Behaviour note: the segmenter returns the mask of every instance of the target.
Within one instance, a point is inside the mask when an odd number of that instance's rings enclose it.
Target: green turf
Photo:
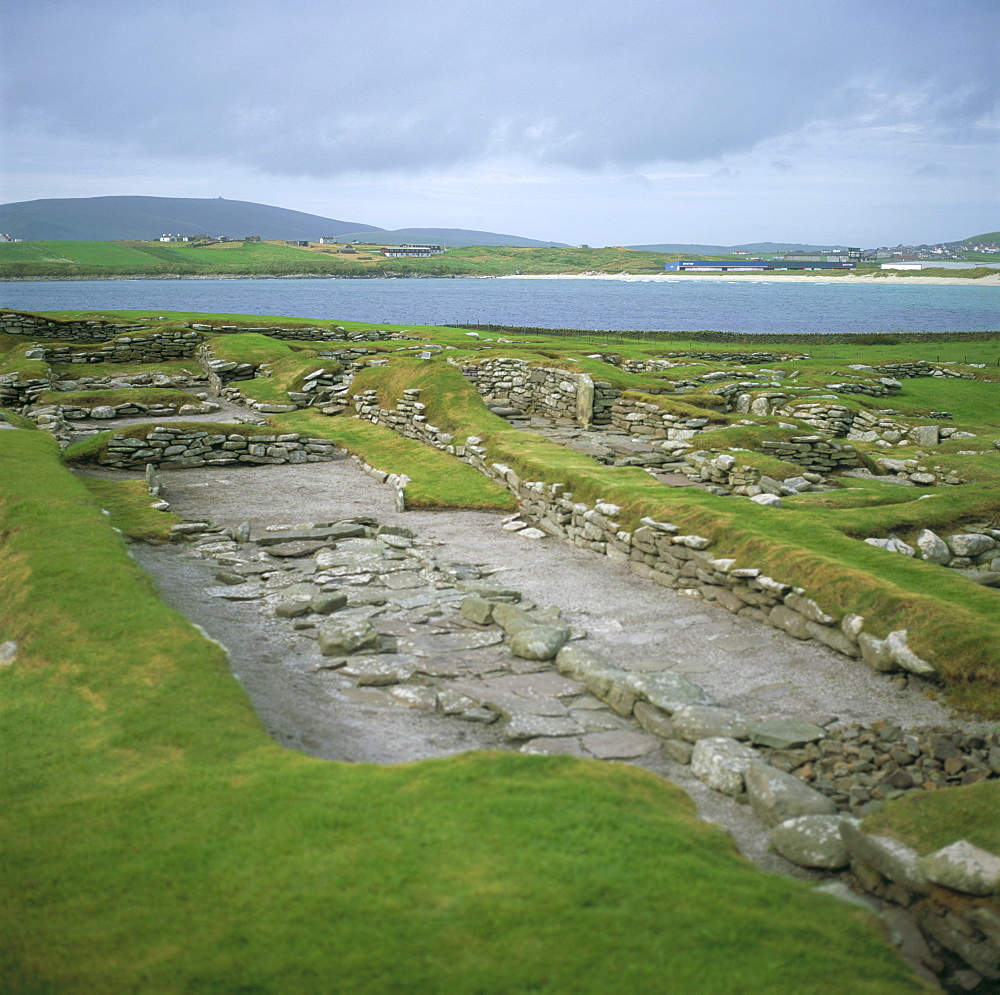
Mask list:
[[[693,993],[819,992],[831,976],[853,992],[882,994],[923,991],[866,913],[810,891],[806,884],[760,873],[736,855],[726,835],[700,821],[685,794],[641,769],[566,758],[482,753],[395,767],[333,764],[281,749],[267,739],[217,646],[161,604],[82,483],[59,466],[55,444],[40,432],[0,432],[0,632],[20,645],[17,660],[0,672],[0,719],[5,775],[0,784],[0,989],[13,992],[91,992],[658,991],[664,986]]]

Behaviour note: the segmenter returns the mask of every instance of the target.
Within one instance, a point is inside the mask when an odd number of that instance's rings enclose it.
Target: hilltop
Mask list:
[[[374,232],[386,245],[406,242],[431,242],[447,246],[477,245],[546,246],[563,244],[533,240],[507,234],[447,228],[414,228],[391,231],[356,221],[339,220],[273,206],[237,200],[140,196],[109,196],[86,198],[52,198],[0,205],[0,231],[22,241],[91,241],[154,240],[165,234],[225,236],[241,239],[250,234],[265,239],[311,240],[332,236],[344,241],[370,241]]]

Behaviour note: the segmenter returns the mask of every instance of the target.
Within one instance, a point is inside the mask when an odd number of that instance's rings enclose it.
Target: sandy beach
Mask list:
[[[1000,270],[995,274],[977,279],[938,277],[934,276],[881,276],[846,274],[837,276],[767,273],[714,273],[668,272],[652,274],[610,274],[594,272],[579,274],[541,274],[507,275],[496,278],[503,279],[542,280],[603,280],[629,282],[673,282],[677,281],[752,282],[801,282],[831,284],[876,283],[880,285],[924,285],[1000,287]]]

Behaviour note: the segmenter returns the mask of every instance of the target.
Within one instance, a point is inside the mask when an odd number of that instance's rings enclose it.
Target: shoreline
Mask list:
[[[548,279],[581,280],[602,280],[626,282],[683,282],[698,281],[743,283],[747,282],[840,284],[905,285],[970,286],[1000,286],[1000,270],[996,274],[975,279],[955,277],[926,276],[902,277],[846,274],[839,276],[764,273],[743,274],[723,273],[683,273],[677,272],[650,274],[612,274],[596,273],[572,274],[527,274],[498,276],[497,279],[543,280]]]
[[[124,282],[205,280],[365,280],[444,279],[565,280],[668,283],[680,282],[785,283],[846,284],[941,286],[973,286],[1000,287],[1000,271],[992,275],[975,279],[959,277],[919,276],[906,277],[845,274],[840,276],[764,273],[747,274],[678,272],[642,274],[588,272],[576,274],[460,274],[444,275],[402,274],[391,276],[342,276],[334,274],[195,274],[52,276],[0,277],[0,283],[75,282],[91,282],[118,281]]]

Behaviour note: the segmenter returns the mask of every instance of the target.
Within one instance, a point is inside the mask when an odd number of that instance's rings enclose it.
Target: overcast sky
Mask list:
[[[950,240],[1000,228],[1000,108],[1000,0],[470,0],[22,0],[0,14],[3,44],[2,201],[127,194],[249,200],[392,229],[412,226],[480,229],[590,245],[698,242],[729,244],[763,240],[872,245]]]

